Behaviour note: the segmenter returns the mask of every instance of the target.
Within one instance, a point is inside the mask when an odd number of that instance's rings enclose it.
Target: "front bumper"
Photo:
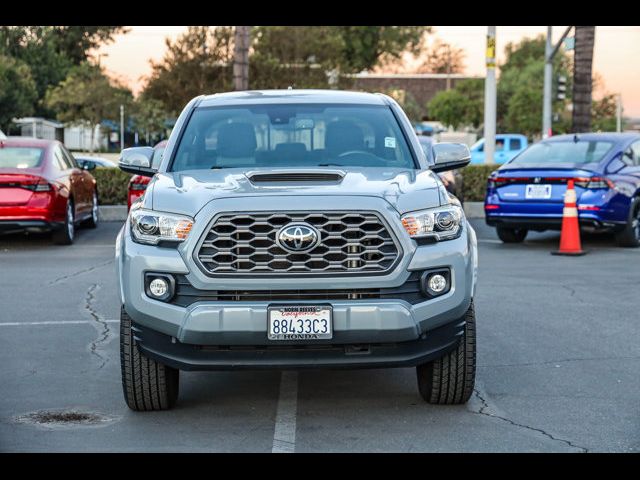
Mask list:
[[[202,210],[198,216],[189,239],[177,248],[165,248],[142,245],[132,241],[128,223],[121,229],[116,246],[117,267],[121,302],[137,328],[140,348],[147,354],[184,369],[278,367],[287,366],[361,365],[365,366],[389,364],[405,365],[427,361],[430,356],[439,354],[456,343],[460,331],[448,329],[447,340],[435,340],[437,328],[460,321],[469,306],[474,292],[477,275],[477,254],[475,232],[467,223],[458,239],[420,246],[408,237],[400,225],[398,214],[382,199],[352,197],[347,200],[353,209],[371,210],[372,206],[385,217],[401,245],[404,255],[396,267],[386,275],[353,277],[275,278],[208,278],[193,262],[193,251],[204,229],[215,212]],[[333,305],[333,339],[313,343],[274,341],[267,340],[267,311],[271,301],[199,301],[184,307],[151,299],[145,294],[144,277],[147,272],[184,275],[195,288],[203,290],[245,289],[252,290],[332,289],[385,288],[402,286],[412,272],[447,267],[451,272],[451,290],[442,296],[415,303],[393,298],[377,299],[321,301]],[[355,356],[347,353],[348,346],[367,345],[361,354]],[[280,304],[313,305],[319,302],[298,300],[276,302]],[[265,199],[263,209],[279,210],[280,204],[269,205],[269,199]],[[218,206],[217,211],[234,211],[234,205]],[[225,200],[218,200],[210,203],[222,204]],[[346,199],[335,199],[343,205]]]
[[[407,367],[419,365],[437,359],[455,347],[464,333],[464,320],[451,322],[436,329],[416,340],[392,343],[350,344],[339,344],[267,345],[219,345],[213,346],[173,342],[171,337],[149,328],[134,324],[133,333],[138,347],[143,354],[163,364],[182,370],[220,370],[288,368],[354,368]]]

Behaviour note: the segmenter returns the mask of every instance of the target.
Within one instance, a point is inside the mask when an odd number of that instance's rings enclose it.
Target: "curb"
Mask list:
[[[126,220],[128,212],[126,205],[108,205],[106,206],[100,206],[99,209],[100,220],[107,222],[122,222]],[[483,202],[464,202],[464,208],[465,214],[467,218],[484,218],[484,206]]]

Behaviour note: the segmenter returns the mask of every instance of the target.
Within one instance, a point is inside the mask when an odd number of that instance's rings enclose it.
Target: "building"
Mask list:
[[[353,82],[352,89],[373,92],[394,92],[394,97],[403,104],[403,98],[406,94],[410,94],[421,109],[426,113],[426,104],[439,92],[455,87],[456,84],[462,80],[483,77],[477,77],[460,74],[382,74],[364,72],[353,75],[349,75]]]
[[[18,119],[13,119],[13,122],[19,127],[21,136],[32,137],[42,139],[63,141],[64,135],[64,125],[59,122],[38,117],[26,117]]]

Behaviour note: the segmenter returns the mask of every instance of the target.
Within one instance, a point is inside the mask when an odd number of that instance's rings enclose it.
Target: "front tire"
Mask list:
[[[474,305],[472,301],[464,317],[466,323],[463,337],[456,348],[442,357],[427,364],[419,365],[416,369],[419,392],[423,399],[430,404],[449,405],[464,404],[471,398],[475,383],[476,349],[476,337]]]
[[[620,232],[616,234],[616,239],[619,246],[624,247],[636,248],[640,246],[640,197],[637,197],[632,200],[629,210],[629,217],[624,229]]]
[[[527,235],[528,231],[527,229],[515,229],[498,226],[496,230],[498,237],[505,243],[519,243],[523,242]]]
[[[177,401],[179,390],[179,370],[167,366],[144,356],[139,351],[132,333],[131,319],[122,306],[121,311],[120,344],[121,372],[124,397],[129,408],[135,411],[147,411],[166,410],[172,408]]]

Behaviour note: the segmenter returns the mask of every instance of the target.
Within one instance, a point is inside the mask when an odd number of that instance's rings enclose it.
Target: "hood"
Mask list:
[[[215,199],[252,196],[261,197],[266,195],[277,196],[325,196],[329,195],[344,196],[373,196],[385,199],[400,213],[438,206],[448,200],[441,182],[431,170],[415,170],[407,169],[351,167],[338,170],[323,168],[279,169],[275,168],[247,170],[248,169],[198,170],[156,174],[149,185],[151,206],[155,210],[184,214],[193,216],[208,203]],[[303,175],[308,178],[314,175],[334,174],[335,180],[320,180],[290,181],[282,177],[266,181],[257,181],[255,177],[274,174]]]

